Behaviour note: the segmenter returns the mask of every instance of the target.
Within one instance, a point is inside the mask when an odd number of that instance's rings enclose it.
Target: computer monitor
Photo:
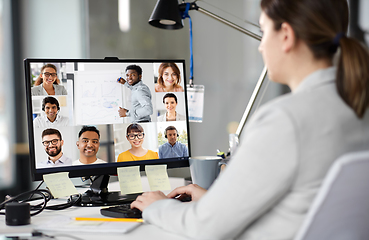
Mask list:
[[[27,110],[31,171],[33,180],[42,180],[44,174],[63,172],[69,172],[69,177],[104,176],[117,175],[117,168],[129,166],[140,166],[141,171],[145,171],[145,165],[167,164],[167,168],[187,167],[190,154],[190,143],[186,91],[185,60],[121,60],[114,57],[104,59],[24,59],[27,102]],[[102,192],[106,191],[107,183],[105,176],[100,182],[98,187]],[[173,136],[172,132],[177,133]],[[175,144],[178,148],[174,149]]]

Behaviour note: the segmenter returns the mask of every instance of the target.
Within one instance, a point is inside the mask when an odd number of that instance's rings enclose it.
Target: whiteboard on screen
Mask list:
[[[75,100],[75,107],[80,110],[75,112],[75,120],[77,125],[85,125],[108,124],[122,123],[124,121],[119,116],[118,111],[119,107],[123,105],[124,94],[122,89],[123,85],[119,84],[116,80],[121,76],[121,70],[115,70],[103,71],[83,71],[75,73],[74,82],[75,88],[74,92]]]

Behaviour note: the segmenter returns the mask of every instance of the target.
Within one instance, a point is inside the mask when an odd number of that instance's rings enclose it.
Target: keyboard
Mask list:
[[[138,209],[131,209],[130,207],[130,203],[127,203],[116,206],[106,208],[102,208],[100,211],[101,215],[109,217],[118,218],[142,218],[142,212]]]

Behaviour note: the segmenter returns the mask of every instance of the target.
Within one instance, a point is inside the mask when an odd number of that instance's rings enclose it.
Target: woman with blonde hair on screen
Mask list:
[[[54,95],[67,95],[67,92],[64,86],[60,85],[60,81],[57,76],[57,69],[55,65],[51,64],[46,64],[41,68],[39,77],[35,80],[34,87],[31,88],[31,92],[32,96]]]
[[[181,80],[180,75],[180,71],[177,65],[173,62],[163,62],[159,67],[159,71],[158,82],[155,86],[155,91],[158,92],[184,92],[183,88],[180,84]]]
[[[161,228],[190,238],[201,239],[282,239],[286,240],[293,239],[301,225],[312,202],[329,168],[337,158],[348,152],[367,150],[369,143],[369,115],[367,110],[369,105],[369,57],[368,50],[356,40],[346,35],[349,17],[348,4],[346,0],[261,0],[260,24],[263,35],[259,48],[271,80],[289,86],[292,92],[273,100],[257,110],[245,126],[238,149],[225,170],[207,191],[194,184],[175,189],[166,196],[161,192],[147,192],[140,196],[130,206],[142,210],[145,223],[157,225]],[[187,196],[192,196],[192,202],[182,203],[175,199]],[[333,64],[333,57],[337,56],[337,65]],[[204,135],[202,141],[210,141]]]

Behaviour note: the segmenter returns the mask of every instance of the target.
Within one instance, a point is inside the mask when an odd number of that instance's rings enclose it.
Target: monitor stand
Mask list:
[[[108,175],[101,175],[99,176],[95,176],[91,178],[92,183],[89,190],[82,194],[81,201],[79,205],[84,207],[97,206],[104,206],[117,205],[125,203],[129,203],[136,199],[139,194],[134,194],[120,195],[120,192],[109,192],[107,187],[108,187],[109,180],[110,176]]]

